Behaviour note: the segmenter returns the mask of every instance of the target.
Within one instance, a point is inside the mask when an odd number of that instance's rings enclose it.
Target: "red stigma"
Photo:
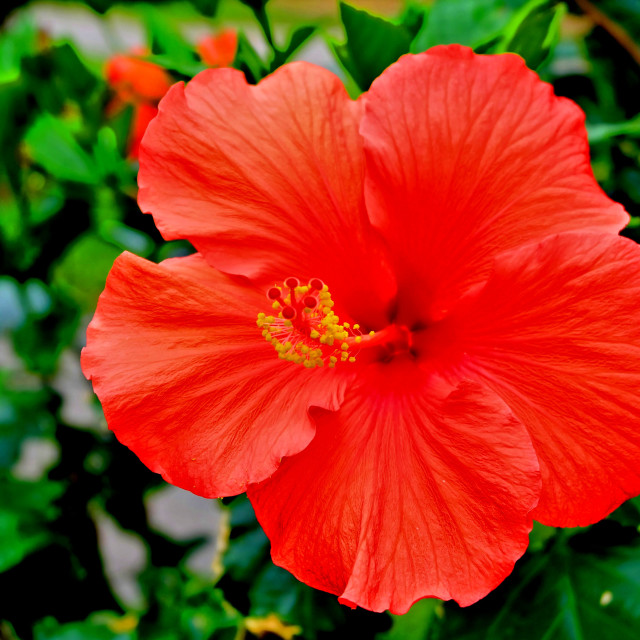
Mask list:
[[[293,320],[297,315],[297,313],[295,309],[291,306],[285,306],[282,310],[282,317],[287,320]]]
[[[290,289],[294,289],[300,285],[300,281],[295,277],[289,277],[284,281],[284,285]]]

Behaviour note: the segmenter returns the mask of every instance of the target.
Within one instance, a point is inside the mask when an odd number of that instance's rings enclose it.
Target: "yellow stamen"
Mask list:
[[[327,366],[333,368],[339,362],[355,362],[356,358],[349,350],[363,341],[359,325],[354,324],[352,329],[349,323],[341,323],[339,317],[333,312],[334,302],[327,286],[316,278],[312,278],[307,285],[300,285],[298,278],[287,278],[284,285],[277,285],[266,292],[276,315],[267,315],[261,312],[257,317],[257,325],[262,331],[262,335],[273,347],[281,359],[311,368]]]

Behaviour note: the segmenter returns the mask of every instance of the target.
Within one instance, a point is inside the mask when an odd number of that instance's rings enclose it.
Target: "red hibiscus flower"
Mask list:
[[[156,115],[158,102],[166,93],[173,82],[168,73],[162,67],[139,58],[147,53],[141,49],[136,49],[129,55],[119,54],[111,57],[105,66],[105,76],[115,95],[107,107],[107,113],[113,115],[119,111],[127,105],[133,105],[133,117],[129,137],[128,149],[130,158],[138,158],[140,143],[149,123]]]
[[[199,55],[204,63],[211,67],[228,67],[233,63],[237,49],[238,39],[236,31],[232,29],[226,29],[217,34],[206,37],[199,41],[196,48]]]
[[[326,70],[304,63],[287,65],[253,88],[236,70],[210,70],[168,92],[142,146],[139,202],[167,239],[188,238],[199,253],[154,264],[126,253],[116,260],[89,331],[82,362],[118,438],[167,481],[206,497],[226,496],[246,491],[271,542],[273,559],[307,584],[337,594],[344,604],[404,613],[415,600],[429,595],[470,605],[499,584],[526,549],[533,518],[554,526],[581,526],[599,520],[640,489],[637,393],[640,382],[640,248],[617,234],[629,217],[597,187],[590,168],[583,112],[569,100],[559,97],[514,55],[482,56],[455,45],[403,57],[388,69],[359,101],[350,100],[339,80]]]

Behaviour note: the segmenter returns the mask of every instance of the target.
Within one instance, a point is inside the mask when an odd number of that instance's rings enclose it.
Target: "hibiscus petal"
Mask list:
[[[233,29],[226,29],[214,35],[211,35],[204,38],[199,41],[196,47],[198,54],[204,63],[211,67],[226,67],[231,65],[235,58],[238,46],[238,37],[237,32]]]
[[[419,56],[405,56],[374,81],[367,100],[360,130],[364,138],[367,174],[365,183],[367,208],[372,221],[389,240],[397,265],[402,296],[399,316],[404,323],[428,322],[443,316],[463,291],[487,278],[495,254],[567,230],[595,229],[615,233],[629,221],[622,207],[608,199],[596,182],[591,171],[583,111],[571,101],[554,95],[552,86],[543,82],[516,55],[482,56],[458,45],[436,47]]]
[[[138,158],[139,154],[140,144],[143,137],[149,124],[157,114],[158,108],[153,104],[141,102],[134,105],[133,117],[129,137],[129,156],[132,158]]]
[[[517,249],[496,259],[495,271],[481,293],[451,316],[452,343],[465,353],[467,373],[475,372],[501,396],[528,429],[541,464],[542,496],[533,517],[543,523],[556,526],[588,525],[601,519],[626,499],[640,493],[640,419],[637,406],[640,386],[640,247],[627,239],[609,235],[572,233],[550,238],[537,245]]]
[[[379,240],[364,211],[362,144],[358,129],[363,103],[351,101],[339,79],[330,72],[305,62],[284,66],[255,87],[248,84],[241,72],[229,68],[203,71],[186,86],[177,83],[160,104],[160,112],[142,142],[139,203],[144,212],[151,212],[165,239],[188,238],[214,267],[272,284],[292,275],[305,279],[317,276],[329,284],[335,299],[349,301],[352,316],[362,317],[363,311],[385,309],[396,289]],[[374,317],[370,324],[384,324],[382,317]]]
[[[158,265],[125,253],[115,262],[87,334],[88,345],[82,352],[82,366],[102,403],[108,425],[122,442],[131,448],[147,466],[173,484],[208,497],[238,494],[246,489],[246,483],[259,481],[272,474],[282,456],[291,455],[305,448],[316,432],[307,412],[310,404],[335,410],[339,405],[344,377],[334,371],[312,370],[279,360],[273,348],[264,341],[254,319],[267,303],[265,296],[241,279],[232,279],[209,267],[200,256],[173,259]]]
[[[339,412],[314,412],[318,432],[309,447],[294,457],[285,459],[273,478],[248,488],[248,495],[271,543],[273,559],[305,583],[339,595],[342,602],[376,611],[406,612],[414,601],[423,597],[455,598],[462,606],[472,604],[493,589],[512,571],[515,560],[525,552],[532,523],[529,513],[537,501],[539,490],[538,462],[526,431],[496,395],[476,384],[464,383],[443,400],[435,399],[443,383],[425,375],[407,361],[397,360],[387,365],[374,365],[360,375],[358,386],[348,390]]]

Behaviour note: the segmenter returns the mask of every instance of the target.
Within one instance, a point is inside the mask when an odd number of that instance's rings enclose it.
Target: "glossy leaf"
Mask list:
[[[334,45],[335,50],[345,68],[352,76],[362,90],[366,90],[378,75],[401,55],[408,53],[411,45],[412,35],[410,31],[402,25],[398,25],[364,11],[341,2],[340,7],[341,19],[346,33],[347,39],[345,44]]]
[[[118,141],[113,128],[104,126],[98,131],[96,141],[93,147],[93,155],[96,167],[102,178],[109,176],[115,176],[125,182],[130,172],[129,167],[118,148]]]
[[[146,640],[207,640],[211,638],[232,639],[237,637],[242,623],[242,615],[226,601],[222,592],[218,589],[214,588],[210,581],[188,575],[176,568],[153,568],[142,578],[149,602],[149,612],[140,620],[140,638]]]
[[[408,638],[427,638],[430,630],[442,615],[442,601],[432,598],[425,598],[415,603],[405,615],[392,615],[392,626],[390,630],[377,636],[375,640],[404,640]]]
[[[167,65],[182,68],[185,64],[189,69],[198,64],[193,47],[189,45],[163,13],[148,5],[143,12],[145,22],[151,42],[152,52],[156,55],[150,59],[157,64],[161,64],[162,60]]]
[[[484,601],[466,610],[448,606],[442,624],[428,639],[480,640],[489,637],[495,640],[563,640],[570,638],[577,640],[600,640],[614,637],[618,640],[636,640],[640,634],[640,537],[612,523],[603,523],[590,532],[561,540],[546,554],[533,554],[519,563],[514,577]],[[602,543],[602,538],[618,538],[618,544]],[[620,544],[632,535],[631,544]]]
[[[499,52],[513,52],[522,56],[530,68],[535,69],[541,65],[550,55],[559,39],[561,21],[566,12],[566,5],[555,0],[531,0],[514,18],[507,28],[502,42],[494,51]]]
[[[291,33],[287,46],[283,49],[275,52],[271,65],[271,70],[274,70],[283,64],[293,56],[299,48],[303,46],[316,31],[316,26],[302,26]]]
[[[73,181],[94,185],[98,183],[99,175],[93,160],[77,143],[68,127],[60,120],[48,114],[42,114],[25,135],[25,141],[29,153],[35,162],[39,164],[53,176],[61,180]]]
[[[149,256],[154,248],[154,244],[150,237],[144,233],[115,220],[105,220],[100,224],[99,231],[100,236],[108,242],[124,251],[129,251],[143,257]]]
[[[245,35],[241,32],[238,37],[238,48],[236,56],[236,61],[238,68],[244,72],[249,82],[256,83],[261,79],[267,75],[268,71],[267,66]]]
[[[10,31],[7,30],[0,34],[0,84],[18,79],[20,74],[20,66],[22,58],[32,53],[35,49],[36,45],[37,31],[35,26],[30,17],[23,15],[18,18]]]
[[[343,619],[343,612],[336,599],[324,593],[313,590],[297,580],[291,574],[277,566],[271,564],[254,580],[250,593],[251,604],[250,615],[255,616],[265,616],[272,612],[277,613],[285,622],[300,625],[304,631],[304,637],[313,640],[319,632],[332,632]]]
[[[259,568],[268,557],[268,540],[256,520],[252,505],[243,495],[234,499],[227,508],[230,513],[230,523],[234,536],[229,540],[226,551],[223,557],[223,563],[226,571],[237,581],[249,580],[257,574]]]
[[[488,42],[500,35],[500,31],[509,21],[514,3],[507,0],[436,0],[423,25],[412,44],[412,52],[420,52],[439,44],[457,43],[475,47]]]
[[[61,261],[55,267],[53,273],[54,283],[82,308],[89,311],[93,308],[98,297],[104,286],[108,272],[117,256],[121,253],[121,249],[91,232],[81,236],[73,243],[69,245]],[[120,225],[117,229],[121,229],[124,225]],[[113,232],[113,225],[109,228]]]
[[[590,143],[594,144],[608,140],[613,137],[620,136],[628,136],[640,138],[640,114],[636,117],[624,122],[612,123],[603,123],[588,125],[587,127]]]

